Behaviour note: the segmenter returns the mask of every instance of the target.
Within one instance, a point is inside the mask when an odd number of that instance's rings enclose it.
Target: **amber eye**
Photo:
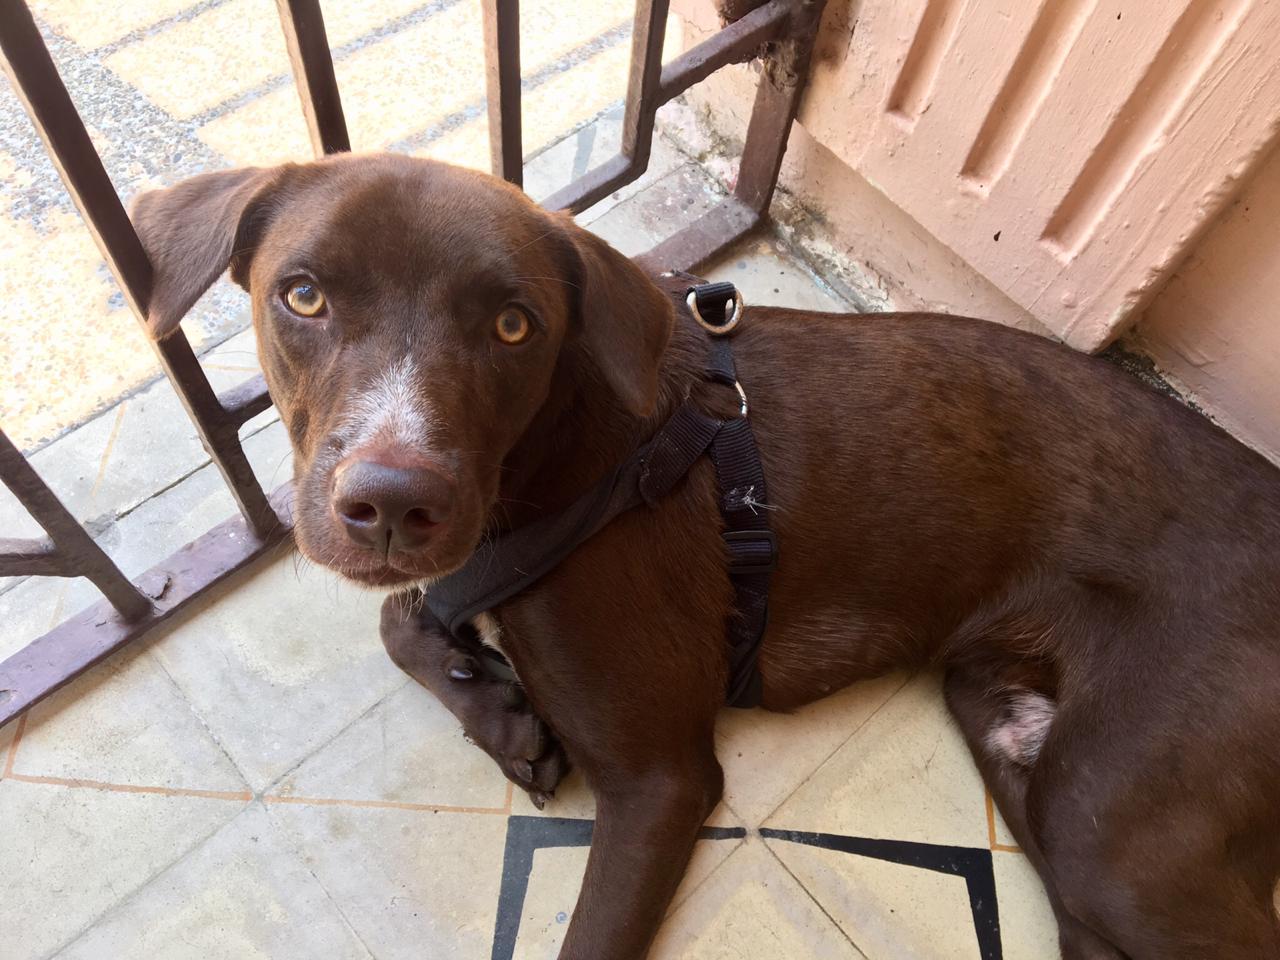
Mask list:
[[[326,301],[324,296],[316,285],[308,281],[298,281],[291,284],[287,289],[284,296],[284,300],[291,311],[303,317],[314,317],[323,312],[326,306]]]
[[[496,333],[502,342],[509,345],[516,345],[525,341],[532,332],[532,326],[526,315],[520,310],[516,308],[507,308],[500,313],[496,322]]]

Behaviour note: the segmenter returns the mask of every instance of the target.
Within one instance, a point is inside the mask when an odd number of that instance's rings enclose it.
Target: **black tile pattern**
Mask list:
[[[760,837],[822,848],[961,877],[966,883],[981,960],[1003,960],[999,915],[991,851],[987,849],[766,828],[759,829]],[[491,960],[512,960],[536,851],[545,848],[590,846],[594,820],[518,816],[509,817]],[[747,834],[745,828],[703,827],[698,839],[742,839]]]
[[[1002,948],[997,900],[991,851],[987,849],[896,840],[861,838],[832,834],[762,828],[758,831],[763,838],[782,840],[962,877],[966,882],[975,931],[982,960],[1002,960]]]

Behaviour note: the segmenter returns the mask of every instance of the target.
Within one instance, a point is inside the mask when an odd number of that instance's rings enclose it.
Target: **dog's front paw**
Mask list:
[[[451,665],[451,675],[458,683],[474,684],[478,689],[475,704],[483,703],[485,708],[470,711],[464,723],[464,735],[491,756],[509,780],[526,791],[537,808],[542,809],[571,767],[564,750],[550,729],[533,711],[519,684],[478,679],[479,669],[474,663],[461,662]]]

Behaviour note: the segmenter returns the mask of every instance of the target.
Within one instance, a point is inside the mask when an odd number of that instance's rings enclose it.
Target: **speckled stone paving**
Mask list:
[[[575,777],[539,812],[461,734],[446,710],[388,663],[376,634],[378,598],[286,554],[267,563],[146,641],[127,648],[0,732],[0,955],[6,960],[416,958],[554,958],[581,880],[594,803]],[[653,950],[657,958],[1041,959],[1058,955],[1052,919],[1035,876],[999,820],[944,709],[935,677],[892,677],[851,688],[788,717],[726,710],[717,735],[727,786]],[[233,512],[233,504],[167,385],[11,92],[0,94],[0,291],[5,307],[0,419],[53,487],[127,573],[139,573]],[[309,155],[270,0],[119,0],[113,4],[38,0],[35,12],[122,195],[217,167]],[[356,146],[429,154],[481,167],[487,164],[478,7],[469,0],[326,3],[344,105]],[[616,149],[629,33],[628,4],[524,2],[526,184],[532,196],[545,196]],[[649,172],[580,218],[629,254],[646,249],[707,209],[719,192],[704,170],[660,136]],[[848,306],[772,237],[743,242],[708,273],[738,283],[749,302],[841,310]],[[220,283],[185,323],[216,389],[227,388],[258,371],[242,295]],[[84,580],[0,579],[0,658],[97,598]],[[288,438],[270,409],[241,431],[254,470],[269,489],[290,474]],[[0,489],[0,536],[39,532],[9,495]]]

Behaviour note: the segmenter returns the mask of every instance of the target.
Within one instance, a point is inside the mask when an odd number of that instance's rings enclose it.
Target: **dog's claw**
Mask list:
[[[443,666],[445,673],[451,680],[463,682],[470,681],[476,677],[477,665],[473,659],[468,655],[459,651],[455,651],[447,655]]]

